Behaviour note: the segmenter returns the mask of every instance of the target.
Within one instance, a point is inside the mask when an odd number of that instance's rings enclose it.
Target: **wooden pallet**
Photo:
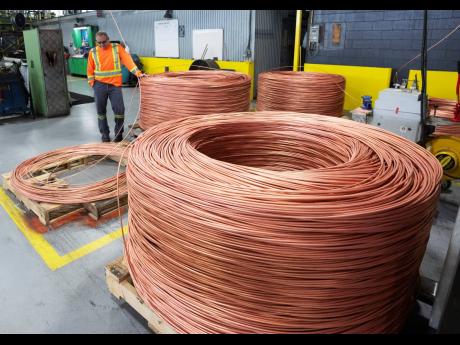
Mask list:
[[[136,138],[145,131],[139,126],[138,122],[136,122],[133,124],[128,126],[130,132],[130,136],[134,138]]]
[[[129,272],[121,256],[120,258],[105,266],[106,281],[110,292],[117,298],[123,300],[127,303],[147,320],[149,326],[154,333],[163,334],[176,334],[172,327],[156,314],[142,299],[137,292],[135,288]]]
[[[77,213],[86,210],[93,219],[97,220],[103,215],[112,211],[118,207],[117,197],[91,203],[65,204],[58,204],[35,201],[17,192],[10,182],[11,171],[2,175],[3,179],[3,189],[12,193],[17,199],[23,203],[26,208],[34,213],[39,219],[42,224],[49,225],[53,222],[68,216],[73,213]],[[77,156],[63,163],[58,162],[47,165],[39,171],[34,173],[33,179],[39,183],[43,183],[64,186],[68,184],[64,180],[56,177],[55,173],[74,170],[95,161],[100,158],[93,156]],[[125,206],[127,203],[127,196],[120,198],[120,206]],[[119,157],[115,157],[109,156],[108,158],[115,161],[119,161]],[[126,165],[126,159],[124,158],[120,164]]]

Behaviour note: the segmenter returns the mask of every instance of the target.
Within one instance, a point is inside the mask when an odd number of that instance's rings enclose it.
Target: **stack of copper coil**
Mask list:
[[[140,84],[141,93],[139,119],[139,126],[144,130],[164,121],[186,116],[219,112],[223,113],[230,112],[249,111],[250,101],[251,77],[247,74],[236,72],[218,70],[175,72],[168,72],[151,76],[141,79]]]
[[[430,116],[432,116],[449,119],[454,119],[457,109],[457,102],[453,100],[439,98],[431,97],[428,104],[429,104]]]
[[[345,77],[334,74],[307,72],[283,71],[272,71],[259,74],[258,80],[257,111],[275,110],[300,112],[305,113],[312,113],[339,117],[343,115],[343,109],[345,93]]]
[[[460,120],[460,119],[457,119],[458,115],[456,116],[458,109],[458,103],[453,100],[431,97],[428,104],[429,104],[430,116],[442,118],[454,121]],[[456,136],[460,137],[460,124],[452,124],[450,125],[438,125],[435,130],[434,135]]]
[[[14,189],[21,194],[33,200],[38,201],[51,203],[68,204],[91,202],[126,195],[126,177],[125,173],[120,173],[115,176],[93,183],[81,185],[69,185],[63,186],[48,182],[51,178],[61,167],[65,167],[69,162],[76,158],[83,158],[89,156],[100,156],[101,158],[92,164],[96,164],[107,156],[120,158],[125,157],[129,148],[123,145],[111,143],[94,143],[67,147],[43,153],[24,161],[16,167],[12,173],[10,181]],[[56,166],[50,170],[50,179],[38,181],[33,178],[37,172],[41,172],[51,165]]]
[[[452,125],[442,125],[436,126],[435,130],[434,135],[443,136],[453,136],[460,137],[460,124],[454,124]]]
[[[436,158],[419,145],[379,128],[333,117],[289,112],[245,112],[191,117],[162,123],[146,131],[131,147],[127,171],[129,213],[129,230],[125,250],[127,264],[137,290],[143,300],[179,333],[392,333],[401,331],[414,299],[420,266],[426,247],[439,194],[442,169]]]

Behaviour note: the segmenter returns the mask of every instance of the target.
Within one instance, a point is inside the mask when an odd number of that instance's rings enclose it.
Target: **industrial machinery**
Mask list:
[[[420,112],[420,93],[418,90],[395,88],[389,88],[380,91],[378,98],[375,102],[375,106],[368,123],[388,130],[414,142],[420,142],[422,138],[423,125],[421,121]]]
[[[451,120],[430,115],[430,110],[427,106],[425,116],[422,120],[420,113],[421,92],[417,89],[413,87],[409,88],[400,88],[397,84],[395,88],[390,88],[380,91],[378,98],[373,109],[365,109],[364,105],[351,111],[353,121],[367,123],[385,129],[401,136],[409,140],[423,145],[427,148],[437,157],[444,169],[443,184],[442,183],[443,190],[447,190],[450,186],[453,179],[460,179],[460,137],[449,135],[441,135],[431,136],[436,126],[452,124],[453,114]]]
[[[23,14],[8,10],[0,10],[0,59],[4,57],[21,58],[25,58],[23,37],[22,32],[25,29],[30,28],[30,20],[23,15]]]
[[[453,179],[460,179],[460,129],[457,133],[451,131],[447,132],[437,132],[435,136],[431,135],[439,125],[451,124],[460,120],[460,60],[458,64],[458,78],[456,87],[457,101],[455,105],[447,110],[443,109],[444,116],[440,117],[430,113],[430,104],[426,90],[427,90],[427,23],[428,19],[427,10],[424,10],[423,31],[423,36],[421,54],[421,68],[422,82],[421,91],[419,92],[417,76],[408,89],[407,81],[403,80],[402,85],[395,83],[393,88],[385,89],[380,92],[375,104],[375,109],[371,110],[363,106],[352,111],[352,119],[371,124],[383,128],[424,146],[432,152],[442,165],[444,172],[442,186],[443,190],[447,190],[450,186]]]
[[[29,102],[29,94],[20,71],[21,62],[2,60],[0,63],[0,118],[12,115],[18,115],[16,114],[24,115],[30,113]]]
[[[214,70],[235,71],[234,69],[225,69],[220,67],[217,62],[217,58],[213,59],[198,59],[193,61],[189,68],[189,70],[209,70],[207,71]]]
[[[198,60],[194,60],[189,68],[189,70],[209,70],[220,69],[220,68],[216,61],[211,59],[196,59]]]
[[[49,117],[69,114],[70,110],[70,102],[68,93],[64,59],[64,53],[62,43],[62,34],[61,30],[55,29],[33,29],[24,31],[24,40],[28,65],[30,90],[34,113],[42,116]]]
[[[83,26],[74,28],[72,32],[72,42],[74,53],[68,60],[69,70],[70,74],[75,75],[87,76],[87,64],[88,54],[91,48],[95,47],[96,43],[95,40],[95,36],[99,28],[95,26]]]

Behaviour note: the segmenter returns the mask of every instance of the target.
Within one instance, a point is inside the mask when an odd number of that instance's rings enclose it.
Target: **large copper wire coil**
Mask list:
[[[243,73],[219,70],[203,71],[173,72],[169,72],[148,76],[140,80],[140,88],[141,92],[139,118],[139,126],[144,130],[161,122],[191,115],[248,111],[250,103],[251,76]]]
[[[401,137],[376,127],[333,117],[289,112],[247,112],[188,117],[162,123],[148,130],[134,143],[130,153],[127,171],[129,214],[129,234],[126,240],[126,260],[137,291],[145,302],[179,333],[393,333],[401,330],[414,300],[420,266],[426,247],[440,189],[442,169],[435,157],[423,148]]]
[[[275,110],[280,111],[290,111],[306,113],[312,113],[339,117],[343,115],[343,109],[345,93],[345,78],[341,75],[311,72],[281,71],[271,71],[258,74],[257,111]]]

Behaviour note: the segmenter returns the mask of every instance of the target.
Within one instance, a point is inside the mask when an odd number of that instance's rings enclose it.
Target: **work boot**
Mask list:
[[[118,143],[119,142],[123,140],[123,136],[124,135],[120,134],[116,136],[114,140],[114,142]]]
[[[102,142],[110,142],[110,137],[107,133],[107,135],[102,135],[102,139],[101,137]]]

